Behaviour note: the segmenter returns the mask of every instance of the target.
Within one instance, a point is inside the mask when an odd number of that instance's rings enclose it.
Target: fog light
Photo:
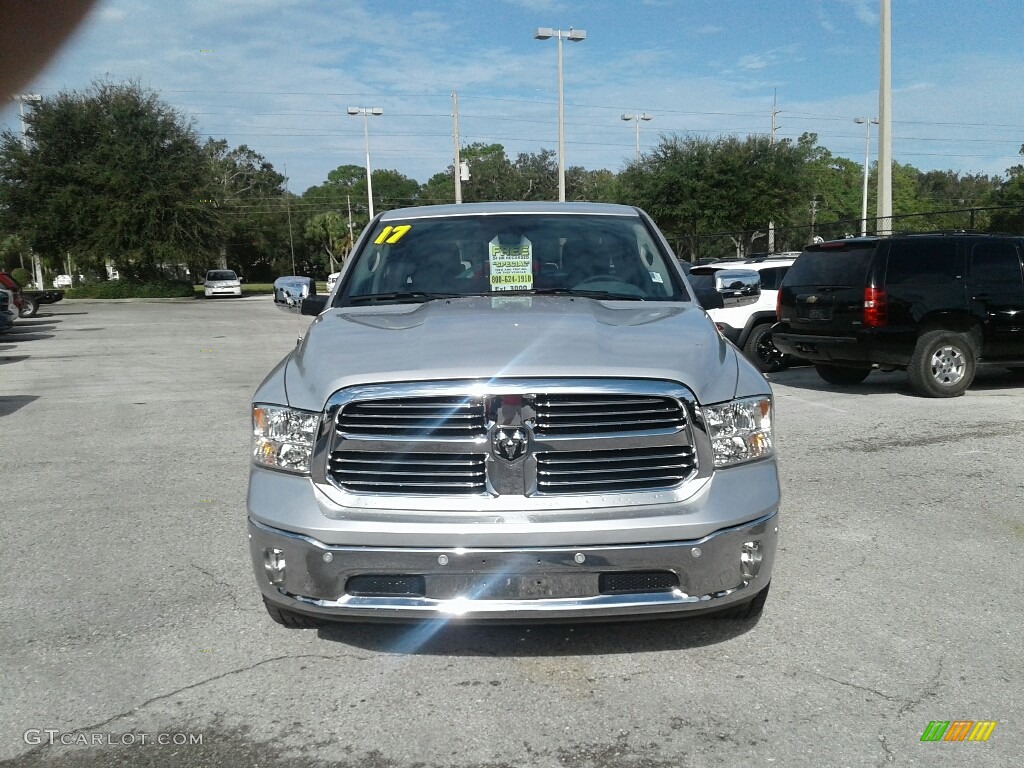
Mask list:
[[[742,574],[745,579],[750,580],[756,577],[760,569],[763,557],[761,543],[759,540],[742,543],[740,561]]]
[[[284,581],[286,564],[283,551],[275,548],[266,548],[264,552],[264,562],[265,568],[269,581],[273,584],[278,584]]]

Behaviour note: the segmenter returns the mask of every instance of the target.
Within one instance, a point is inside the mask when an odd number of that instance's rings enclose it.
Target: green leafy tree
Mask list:
[[[5,228],[20,235],[53,265],[69,254],[77,264],[102,275],[106,263],[111,263],[126,277],[151,278],[201,255],[206,260],[216,255],[223,232],[217,212],[205,201],[211,197],[209,163],[194,129],[181,115],[137,84],[99,83],[83,92],[62,92],[39,103],[26,115],[28,146],[23,148],[20,137],[8,130],[0,134],[0,208]]]
[[[210,161],[212,195],[207,201],[218,215],[224,234],[220,257],[222,264],[251,279],[267,279],[280,270],[274,264],[289,253],[288,212],[289,200],[285,198],[284,178],[263,156],[244,145],[232,149],[226,141],[209,139],[205,146]],[[201,274],[208,265],[193,262],[192,274]]]
[[[352,245],[349,233],[347,217],[332,211],[314,214],[306,223],[304,234],[306,240],[314,246],[316,256],[313,259],[329,274],[338,270],[351,249]]]
[[[462,182],[462,194],[464,202],[519,200],[520,187],[518,181],[518,175],[512,163],[508,158],[502,145],[476,143],[463,148],[460,153],[462,160],[466,162],[470,170],[470,180]]]
[[[24,240],[16,235],[0,236],[0,264],[4,270],[9,272],[17,268],[26,268],[31,267],[31,255]]]
[[[734,253],[744,255],[765,241],[768,221],[775,221],[777,226],[795,223],[795,212],[813,183],[808,174],[808,155],[814,141],[794,144],[788,140],[772,144],[766,136],[726,137],[713,140],[696,137],[663,136],[657,147],[621,172],[618,193],[620,201],[636,204],[648,211],[671,238],[681,242],[691,258],[699,257],[707,239],[702,233],[717,233],[718,244],[715,256],[729,255],[722,243]]]
[[[989,226],[989,231],[1019,234],[1024,234],[1024,165],[1019,164],[1007,169],[1007,178],[1000,186],[994,196],[994,204],[1002,208],[993,212]],[[1024,156],[1024,145],[1022,145],[1019,153]]]

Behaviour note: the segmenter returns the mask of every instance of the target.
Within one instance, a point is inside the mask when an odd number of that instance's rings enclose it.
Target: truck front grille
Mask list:
[[[408,382],[358,386],[339,391],[326,405],[332,421],[319,478],[343,492],[363,497],[357,506],[387,506],[388,500],[373,501],[373,495],[400,495],[408,497],[463,497],[448,510],[458,513],[488,497],[538,497],[563,497],[551,504],[569,506],[573,495],[657,492],[678,487],[699,473],[696,437],[700,427],[690,419],[696,404],[688,389],[672,382],[605,379],[510,379]],[[440,511],[445,500],[436,498],[422,503]]]
[[[415,494],[482,494],[485,489],[484,456],[479,454],[455,454],[430,452],[410,453],[392,453],[350,450],[338,450],[331,453],[328,462],[328,475],[342,488],[355,492]]]
[[[685,413],[678,401],[666,397],[606,394],[547,394],[534,397],[533,406],[535,411],[534,430],[536,434],[548,436],[590,433],[621,433],[635,430],[676,429],[686,423]]]
[[[562,494],[648,490],[672,487],[686,480],[696,469],[695,452],[691,446],[646,447],[605,450],[546,452],[537,455],[538,490],[543,493]]]

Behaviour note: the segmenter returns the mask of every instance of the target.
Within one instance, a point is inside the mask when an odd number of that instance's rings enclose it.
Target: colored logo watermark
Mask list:
[[[955,742],[970,741],[987,741],[992,734],[998,721],[964,721],[930,721],[921,736],[920,741],[934,742],[941,741]]]

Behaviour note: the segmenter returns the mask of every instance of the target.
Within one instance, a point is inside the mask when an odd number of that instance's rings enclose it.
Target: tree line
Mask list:
[[[266,281],[294,271],[319,277],[337,269],[368,220],[365,169],[345,164],[329,172],[325,181],[298,195],[286,191],[285,178],[256,150],[214,139],[202,140],[192,122],[140,85],[99,82],[83,92],[67,91],[41,101],[26,116],[25,137],[8,129],[0,135],[0,260],[6,269],[25,266],[30,251],[40,256],[48,272],[64,272],[70,260],[76,271],[103,280],[114,268],[122,277],[144,281],[169,276],[196,278],[215,265],[234,269],[251,281]],[[663,134],[655,148],[617,171],[566,168],[566,199],[631,204],[649,211],[682,259],[719,258],[766,250],[797,250],[816,236],[830,238],[860,233],[864,166],[833,154],[810,132],[795,140],[772,141],[766,136],[706,138]],[[1005,177],[919,169],[893,164],[893,228],[916,231],[962,229],[1024,233],[1024,164],[1008,168]],[[557,157],[550,149],[509,157],[501,144],[471,143],[460,151],[471,172],[460,188],[464,202],[557,199]],[[372,173],[375,210],[455,201],[453,164],[421,184],[396,170],[380,169]],[[869,211],[874,210],[874,168],[869,179]]]

